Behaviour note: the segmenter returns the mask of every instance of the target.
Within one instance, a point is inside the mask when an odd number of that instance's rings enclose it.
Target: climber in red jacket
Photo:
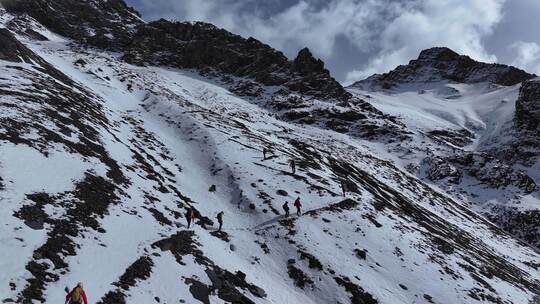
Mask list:
[[[301,209],[302,205],[300,201],[300,197],[299,197],[295,200],[294,205],[296,207],[297,211],[297,215],[300,216],[301,216]]]

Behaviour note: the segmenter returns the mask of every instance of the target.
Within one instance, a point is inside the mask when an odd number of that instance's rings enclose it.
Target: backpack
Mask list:
[[[285,210],[289,210],[288,204],[286,203],[285,202],[282,206],[283,209]]]
[[[77,286],[77,287],[74,288],[71,294],[71,298],[70,302],[73,303],[82,303],[82,288]]]

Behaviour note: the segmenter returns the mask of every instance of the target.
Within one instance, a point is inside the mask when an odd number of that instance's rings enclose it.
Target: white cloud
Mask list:
[[[501,9],[505,0],[426,0],[421,2],[420,6],[404,12],[389,23],[385,29],[381,32],[380,47],[379,53],[369,60],[369,64],[361,69],[352,71],[347,74],[347,82],[352,82],[366,77],[374,73],[386,72],[399,64],[406,63],[408,59],[415,58],[422,49],[438,46],[447,46],[459,53],[466,54],[477,60],[492,62],[497,60],[496,56],[488,53],[482,45],[482,39],[492,33],[492,29],[502,18]]]
[[[538,74],[540,74],[540,47],[536,42],[531,42],[517,41],[510,46],[509,49],[515,53],[515,58],[512,64],[527,71]]]
[[[373,47],[377,32],[388,18],[394,16],[409,4],[400,4],[395,0],[388,1],[370,0],[336,0],[328,1],[322,5],[315,5],[316,0],[300,0],[279,8],[269,16],[265,10],[269,7],[262,7],[254,0],[221,1],[201,0],[185,0],[176,2],[167,0],[141,0],[146,10],[152,12],[151,19],[160,16],[165,16],[171,19],[206,21],[244,36],[252,36],[270,44],[275,48],[283,50],[290,55],[294,55],[300,49],[308,45],[316,55],[327,58],[333,55],[337,37],[343,36],[350,40],[359,50],[367,50]]]

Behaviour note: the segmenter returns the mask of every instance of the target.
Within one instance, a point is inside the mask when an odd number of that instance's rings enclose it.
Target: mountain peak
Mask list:
[[[428,60],[426,59],[445,61],[457,60],[460,56],[458,53],[446,47],[434,47],[432,48],[421,50],[418,60]]]
[[[299,52],[293,63],[295,69],[302,74],[308,74],[316,72],[324,72],[329,73],[324,67],[324,63],[321,59],[316,59],[307,47],[299,51]]]
[[[444,82],[465,83],[469,84],[485,82],[506,86],[511,86],[524,81],[535,77],[536,75],[528,73],[515,67],[501,64],[479,62],[472,59],[469,56],[461,55],[446,47],[434,47],[420,52],[418,59],[412,60],[406,65],[400,65],[395,69],[387,73],[374,75],[364,80],[354,83],[352,87],[359,87],[369,89],[390,89],[405,84],[420,84],[424,85],[439,82]]]

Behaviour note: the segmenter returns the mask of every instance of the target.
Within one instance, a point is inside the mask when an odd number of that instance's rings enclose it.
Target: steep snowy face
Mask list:
[[[144,23],[138,13],[132,8],[127,6],[123,0],[110,0],[106,1],[94,0],[79,1],[65,0],[0,0],[0,4],[9,12],[16,14],[28,14],[45,26],[53,31],[76,40],[85,41],[88,43],[101,47],[115,47],[123,45],[129,41],[135,26]]]
[[[422,51],[416,60],[412,60],[406,65],[402,65],[387,73],[374,75],[364,80],[354,83],[352,87],[368,89],[391,89],[403,84],[424,83],[424,84],[445,81],[460,83],[474,83],[487,82],[500,85],[509,86],[513,85],[536,76],[511,66],[478,62],[467,56],[460,55],[448,48],[444,47],[437,47]]]

